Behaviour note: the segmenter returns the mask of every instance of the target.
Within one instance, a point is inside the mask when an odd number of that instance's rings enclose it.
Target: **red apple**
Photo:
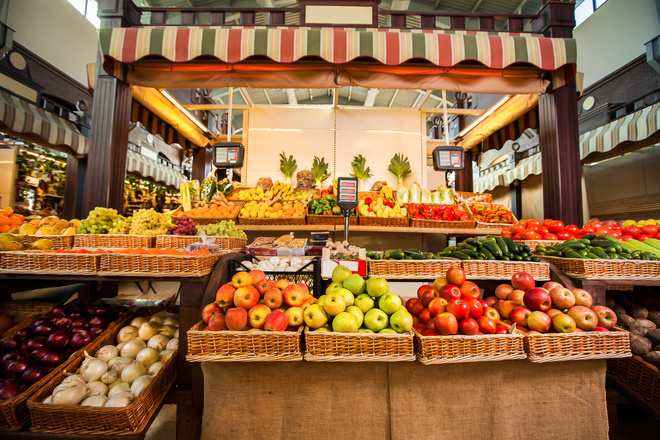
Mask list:
[[[233,307],[233,302],[234,296],[236,289],[231,283],[227,283],[220,287],[216,293],[215,300],[221,308],[229,307]]]
[[[419,332],[420,333],[424,332],[426,330],[426,326],[425,324],[420,322],[413,325],[413,328]]]
[[[208,324],[209,330],[214,331],[218,331],[227,330],[227,326],[225,322],[225,313],[216,313],[211,316]]]
[[[267,278],[265,273],[261,270],[257,269],[254,269],[249,272],[249,274],[252,278],[252,285],[255,286],[260,282],[264,280]]]
[[[420,334],[423,336],[437,336],[440,335],[436,332],[432,330],[425,330]]]
[[[431,330],[435,331],[435,326],[433,318],[425,323],[425,326],[426,330]]]
[[[500,324],[498,324],[496,325],[495,334],[507,334],[509,333],[509,329],[505,326]]]
[[[520,326],[528,326],[528,318],[532,311],[525,307],[519,306],[514,308],[510,315],[511,320],[515,323]]]
[[[285,331],[288,325],[288,319],[286,315],[282,312],[278,310],[274,310],[266,317],[264,325],[264,330],[269,331]]]
[[[460,289],[456,285],[450,284],[444,284],[439,291],[440,297],[444,298],[449,302],[455,299],[460,299],[461,295]]]
[[[425,308],[421,300],[418,300],[413,304],[411,313],[415,316],[419,316],[421,313]]]
[[[273,287],[265,291],[264,298],[264,302],[268,307],[272,309],[276,309],[281,306],[283,302],[283,298],[282,293],[279,288]]]
[[[259,293],[261,297],[263,297],[265,293],[273,284],[267,280],[264,279],[254,284],[254,286],[257,290]]]
[[[292,307],[296,306],[300,306],[306,297],[305,289],[304,289],[298,284],[291,284],[286,287],[282,293],[284,300],[286,304]]]
[[[413,304],[419,300],[419,298],[411,298],[407,300],[405,306],[408,312],[412,314]]]
[[[458,333],[458,321],[454,315],[448,312],[444,312],[434,317],[434,323],[436,330],[439,334],[446,335],[452,335]]]
[[[500,315],[498,311],[491,307],[486,307],[483,312],[483,316],[485,316],[492,320],[497,324],[500,322]]]
[[[467,318],[459,321],[459,329],[461,334],[468,335],[476,335],[479,331],[479,325],[475,319],[471,318]]]
[[[498,311],[498,313],[499,313],[501,305],[507,300],[504,300],[498,299],[492,306],[494,309]]]
[[[285,279],[280,279],[275,282],[275,287],[281,290],[282,292],[288,285],[292,284],[291,282]]]
[[[439,277],[435,279],[432,286],[433,288],[434,289],[439,292],[443,285],[449,284],[446,277]]]
[[[434,317],[441,313],[445,312],[446,310],[446,306],[448,303],[447,299],[441,298],[434,298],[429,305],[428,309],[429,309],[432,317]]]
[[[489,303],[486,301],[482,299],[478,299],[478,300],[482,306],[482,308],[490,307]]]
[[[495,292],[495,298],[504,300],[508,299],[509,295],[514,289],[511,285],[507,284],[501,284],[496,287]]]
[[[483,306],[479,300],[473,297],[469,297],[465,298],[461,298],[467,303],[469,310],[469,317],[475,319],[483,315]]]
[[[591,295],[586,291],[582,289],[577,288],[570,290],[575,296],[576,301],[575,304],[577,306],[582,306],[590,308],[593,304],[593,299]]]
[[[466,301],[462,299],[456,299],[449,301],[445,310],[453,315],[459,320],[464,319],[469,317],[470,310]]]
[[[564,287],[559,283],[554,281],[549,281],[545,283],[541,286],[549,292],[554,288],[558,286]]]
[[[594,311],[587,307],[583,306],[572,306],[568,311],[568,315],[574,319],[577,327],[583,330],[588,331],[592,331],[599,323],[598,317]]]
[[[528,308],[533,311],[545,311],[551,308],[552,304],[551,296],[547,290],[543,288],[534,288],[527,290],[524,294],[523,299],[524,305]]]
[[[495,334],[497,322],[487,316],[480,316],[477,320],[478,325],[480,330],[485,334]]]
[[[248,272],[240,271],[233,275],[231,280],[231,284],[237,289],[244,286],[252,285],[252,277]]]
[[[263,328],[266,318],[271,312],[271,309],[267,305],[263,304],[257,304],[257,305],[248,310],[248,321],[253,328],[257,328],[259,329]]]
[[[576,297],[571,290],[567,289],[560,285],[553,287],[553,289],[549,291],[553,306],[553,307],[559,309],[567,309],[574,306],[576,301]]]
[[[284,313],[287,318],[289,327],[294,327],[294,330],[300,325],[304,324],[304,312],[303,308],[299,307],[289,307]]]
[[[432,289],[427,289],[422,295],[421,301],[424,306],[424,307],[428,307],[430,303],[434,298],[438,298],[440,296],[439,295],[436,291]]]
[[[605,306],[595,306],[590,309],[595,312],[598,318],[598,327],[604,328],[609,330],[613,328],[617,321],[617,317],[615,313],[609,308]]]
[[[525,292],[521,290],[517,289],[514,289],[509,295],[508,300],[514,301],[515,302],[522,306],[524,304],[523,300]]]
[[[250,285],[245,285],[242,287],[237,288],[234,294],[234,306],[244,308],[246,311],[258,304],[260,297],[259,293],[254,286]]]
[[[446,278],[448,283],[458,286],[462,285],[466,280],[466,273],[462,267],[455,266],[451,266],[446,273]]]
[[[245,328],[247,324],[248,320],[248,315],[247,310],[241,307],[238,307],[229,309],[225,315],[225,323],[229,331],[239,331]]]
[[[485,300],[488,304],[489,307],[493,307],[493,306],[497,301],[499,299],[494,296],[488,296],[490,297],[486,297]]]
[[[568,333],[576,331],[576,323],[574,319],[570,316],[563,313],[559,313],[552,317],[552,326],[555,331],[559,333]]]
[[[430,311],[428,308],[424,308],[420,314],[419,317],[420,322],[425,324],[427,322],[432,319]]]
[[[517,307],[520,307],[520,304],[514,301],[507,300],[502,303],[499,310],[500,315],[502,319],[510,319],[511,312]]]
[[[611,331],[610,330],[606,328],[598,326],[594,328],[594,331],[607,332]]]
[[[533,311],[527,318],[528,327],[533,330],[543,333],[547,332],[551,328],[552,324],[552,320],[548,314],[542,311]]]
[[[429,290],[433,290],[433,287],[430,285],[424,284],[417,289],[417,298],[420,299],[422,298],[423,293],[424,293]]]
[[[203,320],[207,325],[210,321],[211,317],[215,314],[222,313],[222,309],[221,308],[216,302],[212,302],[204,307],[202,311],[202,318]]]
[[[472,297],[477,299],[481,298],[481,292],[478,286],[474,282],[466,281],[460,285],[459,284],[459,288],[462,297]]]
[[[535,286],[535,281],[533,277],[529,273],[523,272],[518,272],[512,276],[511,283],[514,288],[525,291]]]
[[[554,308],[551,308],[544,312],[551,318],[553,318],[556,314],[560,314],[563,312],[559,310]]]

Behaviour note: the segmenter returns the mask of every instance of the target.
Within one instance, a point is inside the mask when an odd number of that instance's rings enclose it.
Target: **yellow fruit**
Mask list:
[[[24,248],[23,247],[22,243],[18,242],[10,241],[6,241],[8,242],[0,242],[0,251],[14,251],[21,250]]]
[[[54,229],[50,226],[43,226],[37,230],[35,234],[36,235],[54,235],[55,233]]]
[[[23,223],[19,228],[19,233],[21,234],[28,235],[32,235],[36,233],[37,231],[37,226],[34,225],[30,223]]]
[[[62,230],[69,227],[69,222],[66,220],[62,219],[55,223],[54,228],[54,229],[58,229]]]
[[[649,219],[648,221],[647,219],[647,225],[652,225],[657,226],[658,224],[657,220],[653,219]]]
[[[637,226],[642,227],[646,225],[647,223],[647,221],[645,220],[641,220],[637,222]]]
[[[32,250],[33,249],[40,250],[46,250],[51,249],[53,245],[53,241],[49,239],[41,239],[34,241],[31,245]]]
[[[622,228],[624,228],[624,229],[628,227],[636,224],[636,221],[634,220],[627,220],[622,224]]]
[[[76,234],[78,229],[75,227],[69,227],[63,230],[62,229],[61,235],[74,235]]]
[[[42,222],[42,226],[54,226],[60,220],[59,217],[55,216],[48,216],[44,218]]]

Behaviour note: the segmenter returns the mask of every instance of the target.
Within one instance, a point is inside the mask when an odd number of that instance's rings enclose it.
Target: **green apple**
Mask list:
[[[326,298],[326,295],[322,295],[317,299],[316,304],[323,306],[324,303]]]
[[[324,310],[330,315],[335,316],[344,311],[346,307],[346,303],[343,294],[336,292],[331,294],[327,295],[323,305]]]
[[[327,294],[332,293],[338,290],[339,289],[343,288],[343,287],[342,283],[336,282],[332,282],[334,283],[329,284],[325,292]]]
[[[363,323],[364,313],[356,306],[353,305],[346,308],[346,312],[350,313],[355,316],[358,322],[358,327],[361,327]]]
[[[329,328],[325,326],[313,330],[313,331],[320,332],[330,332],[333,331]]]
[[[342,288],[333,293],[338,293],[342,295],[343,296],[345,301],[346,307],[353,305],[354,305],[355,297],[352,292],[347,289],[343,288]]]
[[[348,312],[341,312],[334,318],[332,324],[332,328],[334,332],[351,333],[356,333],[359,327],[357,318],[352,314]]]
[[[317,329],[327,324],[328,320],[328,316],[326,312],[323,307],[316,304],[312,304],[304,310],[304,320],[307,326],[313,329]]]
[[[373,330],[366,328],[361,328],[356,332],[361,333],[372,333],[373,335],[374,331]]]
[[[369,329],[375,332],[378,332],[383,329],[386,328],[389,322],[389,318],[386,313],[379,309],[374,308],[368,311],[367,311],[364,317],[364,325]]]
[[[385,295],[381,296],[378,302],[378,306],[381,310],[390,315],[397,311],[402,304],[401,298],[399,296],[392,293],[386,293]]]
[[[354,305],[356,306],[364,313],[373,308],[375,304],[374,300],[371,296],[366,293],[360,295],[355,298]]]
[[[398,332],[391,328],[385,328],[378,332],[378,333],[383,334],[398,334]]]
[[[360,295],[366,291],[366,282],[363,277],[357,274],[352,274],[344,280],[343,285],[344,288],[349,290],[355,295]]]
[[[410,331],[413,325],[413,319],[411,314],[404,308],[396,311],[390,318],[390,324],[393,329],[398,333],[402,333]]]
[[[341,283],[352,274],[352,272],[348,267],[341,265],[339,265],[333,270],[332,275],[332,281],[335,282]]]
[[[397,310],[397,311],[402,310],[406,310],[407,312],[407,310],[404,304],[402,302],[402,304]]]
[[[366,285],[366,289],[367,293],[373,297],[380,297],[384,295],[389,292],[389,285],[386,279],[379,277],[372,277],[367,280]]]

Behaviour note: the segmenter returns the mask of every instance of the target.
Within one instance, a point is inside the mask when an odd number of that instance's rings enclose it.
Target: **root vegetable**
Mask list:
[[[159,334],[152,336],[148,341],[147,346],[150,347],[157,349],[159,352],[165,350],[165,348],[170,339],[169,337]]]
[[[163,324],[164,318],[164,316],[163,315],[155,314],[149,318],[149,322],[151,322],[155,323],[159,326]]]
[[[116,346],[112,345],[106,345],[99,349],[96,353],[96,357],[106,362],[115,357],[119,356],[119,350]]]
[[[146,388],[150,384],[153,379],[153,377],[149,375],[143,375],[136,379],[131,386],[131,393],[138,397]]]
[[[174,352],[173,350],[164,350],[160,353],[160,357],[159,360],[163,362],[166,362],[173,356]]]
[[[85,399],[80,405],[82,406],[86,406],[103,407],[108,400],[109,400],[107,396],[103,395],[94,395]]]
[[[173,316],[172,317],[168,317],[164,318],[163,323],[163,325],[169,325],[174,327],[178,327],[179,326],[179,322],[177,317]]]
[[[138,337],[143,340],[147,341],[159,332],[160,326],[159,324],[153,321],[147,321],[140,326],[138,332]]]
[[[646,319],[649,313],[649,311],[645,308],[641,306],[637,305],[633,305],[630,310],[632,310],[631,311],[630,315],[635,318],[638,319],[642,318]]]
[[[660,329],[651,329],[653,330],[649,330],[646,334],[645,337],[650,340],[653,346],[656,347],[660,344]]]
[[[639,336],[645,336],[648,330],[648,329],[638,325],[633,325],[628,328],[628,332],[635,334]]]
[[[650,352],[652,347],[651,341],[641,336],[631,333],[630,336],[631,346],[631,350],[635,355],[643,356]]]
[[[128,366],[122,371],[121,376],[122,381],[126,382],[130,384],[134,381],[139,377],[147,374],[146,368],[139,362],[135,361],[130,365]]]
[[[128,342],[121,348],[120,352],[120,356],[135,359],[140,350],[146,348],[146,343],[141,339],[134,339]]]
[[[89,391],[90,396],[94,396],[101,395],[106,396],[109,390],[107,384],[106,384],[101,381],[94,381],[88,383],[87,386],[89,388],[90,392]]]
[[[149,367],[147,371],[149,375],[153,376],[157,375],[160,370],[164,367],[165,363],[161,361],[158,361],[153,364]]]
[[[101,381],[106,384],[109,385],[113,383],[117,380],[118,374],[117,370],[115,369],[111,369],[104,373],[101,377]]]
[[[116,384],[116,385],[109,389],[108,394],[107,394],[109,398],[111,398],[117,394],[130,391],[130,386],[128,383],[124,382],[120,382]]]
[[[127,406],[132,403],[135,397],[132,393],[128,392],[123,392],[118,394],[117,394],[112,397],[106,402],[105,407],[123,407]]]
[[[660,327],[660,310],[656,311],[651,311],[647,317],[647,319],[655,323],[657,327]]]
[[[158,334],[166,336],[169,338],[173,338],[175,331],[176,333],[176,329],[174,326],[168,325],[164,325],[159,329]]]
[[[138,328],[145,322],[146,322],[149,320],[145,317],[135,317],[130,323],[130,325],[135,327]]]
[[[41,402],[44,404],[52,404],[52,399],[53,399],[52,395],[51,395],[47,397]]]
[[[147,368],[159,360],[160,353],[157,349],[150,347],[142,349],[137,355],[135,360],[139,362]]]
[[[619,314],[621,315],[617,315],[618,321],[620,324],[626,327],[631,326],[635,321],[635,319],[630,316],[626,314]]]
[[[636,319],[633,325],[637,326],[641,326],[648,329],[649,330],[655,329],[656,325],[651,321],[647,319],[642,318],[640,319]]]
[[[71,383],[60,389],[57,393],[53,392],[53,404],[58,405],[75,405],[82,401],[87,396],[89,392],[89,388],[82,384],[78,382],[74,383]]]
[[[131,325],[123,327],[118,333],[117,336],[117,343],[125,343],[138,337],[138,328]]]
[[[165,348],[168,350],[175,350],[178,348],[178,344],[179,340],[178,338],[172,338],[167,344]]]
[[[107,363],[99,359],[95,359],[81,367],[81,372],[82,376],[87,382],[91,382],[98,381],[102,375],[108,371],[108,367]]]

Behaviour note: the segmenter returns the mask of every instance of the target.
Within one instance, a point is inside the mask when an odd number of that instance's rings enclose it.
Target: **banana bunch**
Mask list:
[[[387,185],[383,185],[380,190],[379,193],[382,197],[391,199],[395,198],[393,196],[393,188]]]
[[[272,186],[270,190],[274,196],[279,196],[283,198],[290,195],[294,192],[294,187],[289,183],[283,183],[276,181]]]

